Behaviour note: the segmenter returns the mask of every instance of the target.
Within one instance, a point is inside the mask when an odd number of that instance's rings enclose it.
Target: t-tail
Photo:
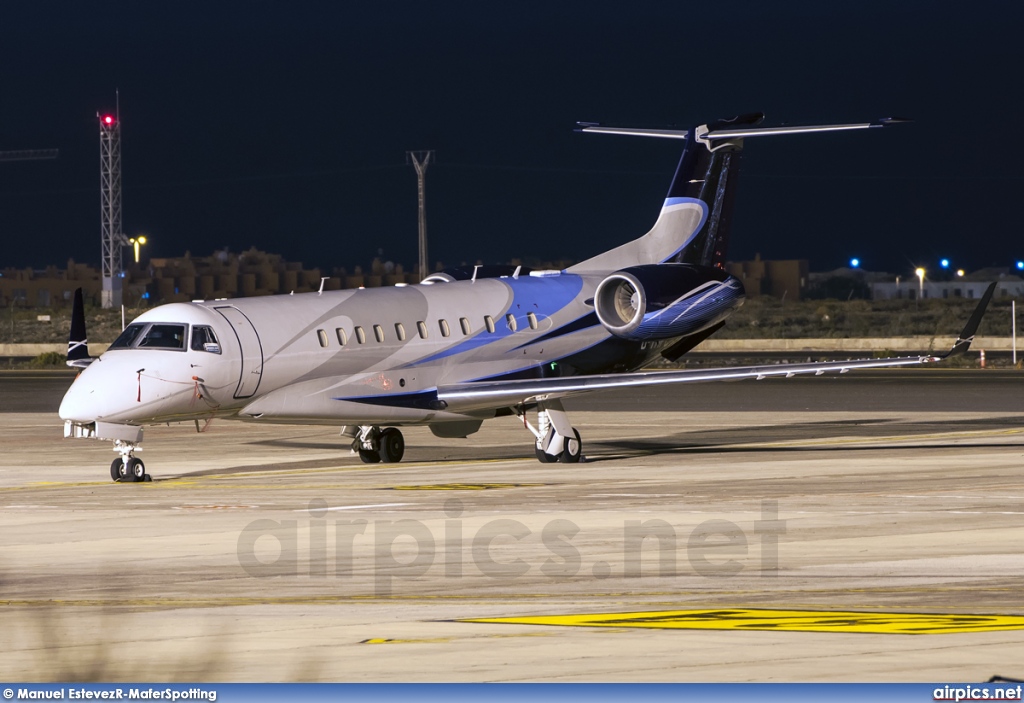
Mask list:
[[[680,139],[685,141],[683,153],[658,218],[651,230],[640,238],[573,266],[569,270],[574,272],[605,271],[631,266],[666,263],[681,263],[723,269],[727,253],[740,159],[745,138],[875,128],[906,121],[898,118],[886,118],[872,122],[828,125],[762,127],[763,113],[753,113],[684,130],[663,130],[607,127],[591,123],[579,123],[579,131],[587,132]]]

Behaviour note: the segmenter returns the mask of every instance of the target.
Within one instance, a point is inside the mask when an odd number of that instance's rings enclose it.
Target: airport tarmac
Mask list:
[[[203,434],[190,425],[147,428],[143,453],[152,484],[113,484],[107,474],[113,455],[109,443],[64,439],[55,408],[71,376],[0,373],[0,678],[7,680],[660,681],[982,681],[993,675],[1024,676],[1024,372],[915,370],[700,385],[588,396],[566,403],[584,441],[585,463],[542,465],[534,459],[530,436],[514,418],[492,420],[468,440],[438,439],[425,428],[406,428],[406,461],[397,465],[363,465],[331,428],[214,422]]]

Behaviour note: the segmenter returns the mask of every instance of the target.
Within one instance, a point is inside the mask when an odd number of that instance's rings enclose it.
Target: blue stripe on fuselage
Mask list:
[[[558,275],[499,279],[503,283],[510,287],[513,293],[513,299],[508,309],[501,312],[501,316],[509,313],[515,317],[518,333],[531,332],[527,319],[527,313],[533,312],[539,320],[553,316],[575,300],[584,286],[580,275],[562,273]],[[412,363],[408,367],[418,366],[483,347],[507,338],[516,333],[510,330],[503,317],[496,317],[495,322],[495,332],[491,333],[484,329],[447,349]]]

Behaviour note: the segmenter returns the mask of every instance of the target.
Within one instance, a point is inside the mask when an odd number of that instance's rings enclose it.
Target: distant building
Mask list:
[[[762,260],[758,253],[753,261],[726,262],[726,272],[740,280],[744,286],[747,296],[752,297],[767,295],[782,299],[797,300],[802,298],[807,288],[809,264],[807,260]]]
[[[6,268],[0,271],[0,302],[6,307],[37,307],[44,308],[70,306],[75,289],[81,287],[85,296],[99,303],[102,285],[100,271],[95,267],[85,264],[78,264],[72,259],[68,261],[67,269],[59,269],[55,266],[50,266],[43,270]]]
[[[374,259],[366,274],[361,266],[355,266],[351,273],[344,267],[335,267],[328,276],[318,268],[306,269],[298,262],[288,262],[281,256],[252,248],[242,253],[219,250],[206,257],[194,257],[188,252],[182,257],[153,258],[142,264],[131,263],[126,268],[123,281],[123,298],[125,305],[134,307],[200,299],[232,298],[317,291],[323,277],[323,290],[388,286],[419,283],[416,273],[404,271],[402,264]],[[70,306],[76,288],[81,287],[86,301],[99,306],[102,286],[100,270],[95,267],[69,260],[66,270],[51,266],[41,270],[8,268],[0,271],[0,302],[4,307],[47,308]],[[537,268],[566,268],[572,261],[547,262]],[[513,266],[523,263],[514,259]],[[437,271],[445,267],[439,262]]]
[[[916,300],[920,294],[921,299],[952,298],[964,298],[973,299],[980,298],[993,280],[997,285],[994,298],[1024,298],[1024,278],[1007,272],[1005,268],[991,268],[975,271],[965,276],[952,278],[948,280],[929,280],[926,276],[922,284],[915,276],[897,277],[895,281],[871,282],[872,298],[877,299],[903,299]]]
[[[181,257],[153,258],[143,264],[129,264],[124,272],[123,299],[127,306],[188,301],[192,300],[309,292],[320,289],[322,273],[320,269],[305,269],[301,263],[286,261],[280,256],[253,249],[239,253],[222,250],[205,257],[193,257],[188,253]],[[51,308],[70,305],[76,288],[81,287],[86,301],[99,305],[102,286],[100,272],[96,267],[69,260],[66,270],[51,266],[41,270],[8,268],[0,271],[0,303],[6,306]],[[382,272],[364,276],[358,265],[350,276],[344,268],[335,269],[324,283],[324,290],[415,282],[413,275],[404,273],[400,264],[386,265],[376,261],[372,269]]]

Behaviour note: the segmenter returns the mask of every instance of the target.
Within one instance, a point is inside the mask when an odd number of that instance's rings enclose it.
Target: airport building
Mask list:
[[[325,290],[389,285],[417,282],[414,274],[405,272],[401,265],[375,260],[367,274],[357,265],[350,274],[344,267],[324,274],[319,268],[306,269],[300,262],[287,262],[279,255],[251,249],[240,253],[222,250],[203,257],[186,256],[170,258],[151,258],[147,263],[127,265],[123,277],[123,298],[126,305],[136,306],[145,301],[155,304],[204,299],[310,292],[320,289],[322,276]],[[70,304],[75,289],[81,287],[86,300],[98,305],[103,287],[99,268],[70,260],[64,270],[52,265],[42,270],[6,268],[0,271],[0,301],[3,305],[33,308],[59,307]]]
[[[1024,298],[1024,278],[1010,273],[1004,268],[990,268],[944,280],[929,280],[926,276],[922,281],[915,277],[896,277],[896,281],[875,281],[870,284],[872,298],[878,300],[901,299],[910,299],[963,298],[976,299],[981,297],[991,282],[997,282],[994,298]]]
[[[244,252],[216,251],[209,256],[195,257],[188,253],[181,257],[165,258],[154,257],[143,263],[126,265],[122,280],[123,302],[130,307],[205,299],[245,297],[317,291],[323,285],[324,290],[366,288],[418,283],[418,275],[397,263],[375,259],[366,271],[358,265],[351,268],[337,267],[326,273],[318,268],[305,268],[301,263],[286,261],[281,255],[267,253],[253,248]],[[102,293],[102,277],[98,267],[69,260],[66,268],[24,269],[7,268],[0,270],[0,306],[25,308],[48,308],[70,306],[75,289],[81,287],[86,301],[98,307]],[[573,262],[561,261],[543,263],[537,268],[563,268]],[[437,263],[437,271],[444,268],[443,263]]]
[[[781,299],[798,300],[803,298],[809,281],[809,262],[805,260],[762,260],[758,253],[753,261],[733,262],[726,263],[726,269],[728,273],[741,281],[748,297],[771,296]]]

